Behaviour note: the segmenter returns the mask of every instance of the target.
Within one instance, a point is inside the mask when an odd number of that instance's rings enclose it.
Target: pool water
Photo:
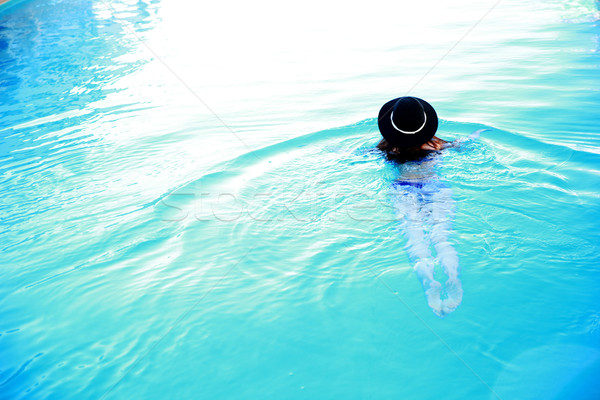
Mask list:
[[[600,399],[597,378],[600,373],[600,233],[600,113],[600,12],[596,1],[425,2],[410,6],[376,1],[361,5],[309,1],[292,5],[271,1],[202,4],[148,0],[11,0],[0,8],[0,399],[181,399],[185,398],[352,399]],[[481,129],[480,137],[433,156],[432,172],[449,196],[410,203],[395,190],[395,183],[424,165],[394,165],[373,149],[379,139],[376,116],[382,103],[406,93],[425,98],[440,115],[439,137],[458,141]],[[449,243],[458,255],[463,296],[457,308],[443,314],[431,308],[414,267],[406,221],[416,203],[425,236],[431,240],[438,210],[443,210]],[[434,259],[436,280],[446,281],[440,257]]]

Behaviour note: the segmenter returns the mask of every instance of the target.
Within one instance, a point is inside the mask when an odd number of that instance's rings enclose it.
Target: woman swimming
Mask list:
[[[409,257],[426,294],[428,304],[437,315],[444,316],[455,310],[462,301],[463,290],[459,277],[459,269],[458,254],[449,240],[453,215],[454,204],[450,188],[441,181],[437,175],[435,169],[440,160],[439,153],[443,149],[455,146],[458,142],[448,142],[434,136],[438,126],[438,118],[432,106],[424,100],[413,97],[400,97],[386,103],[380,110],[378,124],[383,138],[377,147],[391,161],[399,164],[400,176],[392,185],[394,209],[401,225]],[[435,264],[441,264],[447,278],[444,286],[435,279]]]

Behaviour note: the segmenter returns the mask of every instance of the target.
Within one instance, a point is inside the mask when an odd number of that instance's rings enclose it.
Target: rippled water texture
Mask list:
[[[417,5],[310,1],[294,4],[271,1],[222,3],[141,1],[12,0],[0,6],[0,399],[334,399],[599,399],[600,351],[599,264],[600,172],[599,9],[595,1],[422,2]],[[452,141],[484,129],[479,138],[436,155],[429,169],[435,183],[425,189],[397,183],[422,170],[422,165],[393,165],[373,149],[379,137],[375,116],[384,101],[408,93],[429,100],[441,117],[438,136]],[[434,249],[438,238],[457,252],[463,295],[458,307],[434,308],[425,296],[417,250]],[[444,257],[454,254],[443,245],[432,259],[435,280],[445,284]],[[422,228],[429,245],[415,248],[414,228]]]

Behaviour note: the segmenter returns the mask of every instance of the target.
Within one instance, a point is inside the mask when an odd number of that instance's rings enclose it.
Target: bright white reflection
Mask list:
[[[562,66],[560,57],[548,51],[548,47],[523,44],[556,40],[558,33],[546,27],[565,18],[592,18],[595,10],[593,2],[581,0],[565,6],[562,2],[523,2],[504,0],[456,46],[458,41],[488,12],[495,2],[452,1],[392,2],[324,2],[313,0],[297,3],[260,0],[255,2],[229,2],[161,1],[151,15],[151,29],[140,30],[135,24],[130,26],[151,50],[124,28],[124,38],[135,44],[135,51],[123,57],[148,61],[140,69],[112,83],[106,90],[119,89],[91,107],[107,109],[113,106],[131,105],[131,113],[102,117],[87,129],[94,134],[119,143],[131,154],[131,163],[148,175],[149,187],[172,186],[218,163],[257,148],[306,133],[372,118],[385,100],[409,91],[432,102],[443,118],[479,122],[501,127],[500,108],[512,107],[515,90],[523,91],[526,83],[520,78],[535,73],[551,73]],[[522,104],[539,104],[545,100],[534,92],[540,88],[531,86],[531,97],[522,96]],[[99,2],[96,6],[99,17],[108,15]],[[135,157],[151,149],[155,157]],[[151,107],[151,111],[136,112],[135,107]],[[146,148],[128,148],[128,143],[140,144]],[[442,62],[436,63],[452,48]],[[160,160],[170,160],[164,166]]]

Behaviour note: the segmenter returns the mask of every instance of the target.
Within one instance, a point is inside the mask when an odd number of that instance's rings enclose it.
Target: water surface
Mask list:
[[[362,5],[308,2],[291,6],[275,2],[204,4],[151,1],[12,1],[0,7],[0,397],[9,399],[244,398],[570,399],[599,397],[594,381],[600,368],[598,289],[600,193],[599,174],[598,10],[596,1],[559,2],[446,3],[430,1],[410,7],[379,2]],[[486,128],[479,140],[440,153],[436,173],[452,193],[454,211],[451,241],[458,254],[464,295],[459,308],[442,319],[430,310],[411,263],[390,187],[402,171],[372,150],[379,137],[375,116],[384,101],[407,93],[427,99],[441,116],[439,136],[452,140]]]

